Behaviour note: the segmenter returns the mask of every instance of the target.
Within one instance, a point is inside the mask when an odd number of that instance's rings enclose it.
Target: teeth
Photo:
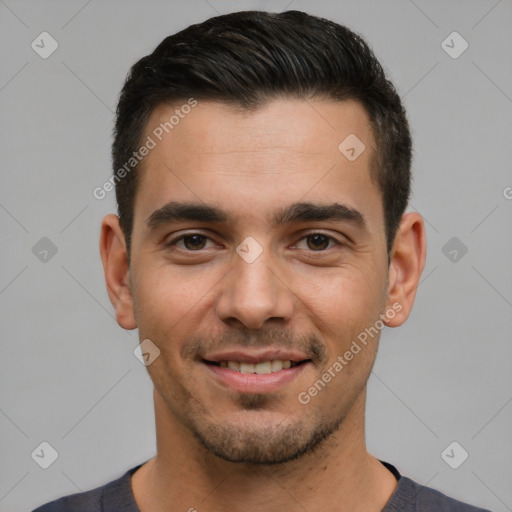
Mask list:
[[[227,364],[229,369],[236,371],[240,371],[240,365],[238,362],[232,361],[228,361],[228,363]]]
[[[282,370],[283,368],[283,361],[279,360],[275,360],[271,362],[271,368],[272,372],[276,372]]]
[[[236,361],[220,361],[219,363],[220,367],[226,367],[234,371],[246,374],[266,374],[280,371],[283,369],[287,369],[291,367],[291,360],[273,360],[257,363],[258,364],[246,363],[240,363]]]
[[[255,365],[250,363],[240,363],[240,373],[255,373]]]
[[[272,362],[269,361],[260,363],[254,365],[256,374],[266,374],[271,373],[271,363]]]

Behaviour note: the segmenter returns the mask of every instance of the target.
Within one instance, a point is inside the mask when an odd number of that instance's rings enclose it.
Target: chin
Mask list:
[[[281,464],[295,460],[310,453],[316,449],[339,428],[342,419],[331,419],[328,423],[324,422],[313,425],[308,425],[301,421],[284,423],[287,417],[272,422],[266,413],[264,417],[252,422],[247,416],[243,419],[219,424],[201,422],[201,425],[191,425],[193,434],[205,449],[214,455],[228,462],[258,465],[270,465]]]

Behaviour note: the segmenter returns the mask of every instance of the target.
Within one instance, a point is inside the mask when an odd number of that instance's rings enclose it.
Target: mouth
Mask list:
[[[208,356],[200,360],[202,364],[212,379],[223,387],[233,391],[244,393],[268,393],[280,390],[297,378],[306,370],[313,367],[313,362],[305,354],[291,353],[284,353],[277,351],[272,351],[265,353],[253,354],[234,352]]]
[[[252,374],[263,375],[273,373],[275,373],[307,363],[312,361],[309,359],[299,361],[285,360],[268,360],[255,363],[249,362],[244,362],[233,360],[227,360],[215,361],[203,360],[204,364],[215,366],[221,368],[227,368],[233,371],[245,374]]]

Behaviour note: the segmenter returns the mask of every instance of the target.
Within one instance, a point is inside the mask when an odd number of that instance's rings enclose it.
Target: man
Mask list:
[[[100,246],[108,291],[121,328],[139,329],[142,353],[154,385],[157,455],[107,485],[42,506],[36,512],[97,510],[134,512],[201,511],[474,511],[479,510],[414,482],[366,452],[364,429],[366,384],[374,364],[381,328],[400,326],[409,316],[425,261],[426,246],[423,221],[418,213],[404,214],[410,191],[411,140],[405,113],[397,93],[364,41],[345,27],[295,11],[279,14],[243,12],[213,18],[165,39],[152,54],[133,65],[119,100],[113,148],[114,172],[119,217],[112,214],[103,219]]]

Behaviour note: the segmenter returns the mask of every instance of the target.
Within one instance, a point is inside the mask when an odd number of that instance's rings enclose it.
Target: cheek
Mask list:
[[[327,352],[328,359],[319,373],[329,372],[337,376],[333,380],[332,392],[336,394],[342,388],[354,391],[359,390],[367,378],[376,356],[380,331],[375,335],[374,327],[385,304],[385,298],[382,292],[385,284],[382,276],[370,278],[372,274],[363,269],[345,268],[338,268],[319,279],[304,278],[303,282],[304,286],[297,293],[304,305],[304,312],[309,316],[308,321],[312,323],[320,333]],[[296,279],[297,284],[303,281]],[[337,362],[336,369],[332,366]]]
[[[171,368],[174,374],[186,373],[190,367],[190,361],[183,361],[180,352],[184,344],[200,332],[212,332],[211,322],[215,323],[211,314],[213,306],[211,301],[215,288],[222,276],[215,271],[207,272],[203,269],[195,269],[191,266],[171,269],[168,265],[154,265],[140,265],[136,281],[139,285],[134,288],[135,310],[140,339],[149,339],[159,347],[165,367]],[[161,365],[151,365],[148,369],[151,374],[161,370]]]
[[[385,281],[382,276],[365,269],[346,266],[328,270],[303,272],[302,275],[297,274],[294,279],[295,285],[294,290],[305,304],[307,308],[317,315],[328,326],[336,333],[341,333],[365,326],[368,321],[373,323],[378,316],[384,304],[385,298],[383,291],[385,287]]]
[[[203,269],[195,269],[191,266],[182,269],[174,268],[167,264],[155,265],[148,262],[138,273],[134,293],[134,297],[136,304],[136,309],[139,315],[138,322],[152,322],[168,328],[180,322],[188,315],[201,308],[202,301],[207,300],[208,294],[214,287],[219,278]]]
[[[180,296],[181,292],[179,287],[170,286],[167,280],[158,272],[150,272],[146,269],[140,270],[144,267],[140,265],[132,291],[134,302],[134,307],[140,340],[149,339],[158,346],[161,351],[168,352],[169,344],[169,337],[173,335],[173,328],[184,315],[186,311],[186,305]]]

